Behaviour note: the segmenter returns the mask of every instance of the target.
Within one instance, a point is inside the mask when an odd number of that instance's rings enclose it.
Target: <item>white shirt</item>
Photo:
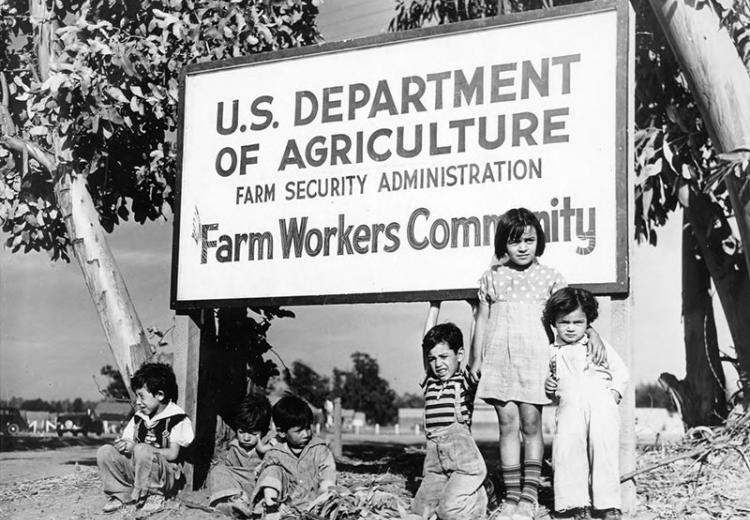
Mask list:
[[[175,443],[182,447],[186,447],[191,444],[194,439],[194,433],[190,419],[186,417],[174,426],[171,431],[169,437],[170,443]],[[140,412],[136,412],[136,415],[142,418],[147,428],[151,427],[157,422],[168,417],[178,415],[185,414],[184,410],[174,403],[170,401],[164,409],[150,418],[146,415]],[[136,441],[135,416],[128,423],[123,431],[122,438]]]

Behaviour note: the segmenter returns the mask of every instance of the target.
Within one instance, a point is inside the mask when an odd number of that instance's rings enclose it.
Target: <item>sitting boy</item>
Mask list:
[[[131,379],[131,386],[136,396],[136,413],[126,426],[121,437],[116,440],[113,445],[104,445],[97,451],[97,461],[105,493],[110,497],[103,510],[108,513],[118,510],[125,504],[135,502],[144,516],[162,510],[164,503],[164,495],[175,493],[182,480],[181,467],[179,463],[180,449],[186,447],[193,441],[194,435],[190,420],[182,409],[175,404],[178,393],[175,375],[171,367],[161,363],[147,363],[137,370]]]
[[[590,505],[601,511],[604,520],[620,520],[619,419],[617,406],[621,399],[628,379],[627,367],[614,349],[605,342],[606,361],[595,361],[588,351],[587,344],[589,340],[586,330],[598,316],[598,304],[593,294],[583,289],[567,287],[554,292],[547,301],[543,314],[545,322],[555,330],[556,336],[551,348],[550,372],[545,383],[545,390],[552,399],[560,398],[556,414],[556,430],[553,443],[554,495],[555,510],[572,512],[575,519],[590,519]]]
[[[466,520],[483,519],[486,515],[487,495],[483,485],[487,472],[485,462],[470,432],[471,413],[473,406],[473,390],[460,369],[464,354],[462,333],[458,327],[450,322],[431,327],[424,337],[422,345],[428,377],[423,382],[425,401],[424,425],[427,441],[422,482],[412,504],[412,512],[423,518],[430,518],[435,513],[440,520]],[[432,311],[436,320],[436,305]]]
[[[313,419],[313,412],[305,401],[288,393],[273,405],[272,412],[273,421],[276,428],[278,443],[269,449],[262,462],[255,489],[253,502],[258,510],[263,510],[268,519],[278,516],[280,506],[288,502],[298,507],[303,507],[322,492],[335,484],[336,476],[335,460],[332,453],[324,441],[312,435],[311,426]]]
[[[271,417],[271,405],[265,396],[248,395],[239,405],[234,418],[234,426],[236,430],[236,437],[230,442],[227,450],[214,460],[208,476],[209,505],[230,516],[250,517],[252,513],[251,499],[255,485],[256,472],[264,455],[270,447],[264,437],[268,434]]]

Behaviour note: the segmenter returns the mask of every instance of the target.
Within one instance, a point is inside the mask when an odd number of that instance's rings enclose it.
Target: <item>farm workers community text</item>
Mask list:
[[[231,198],[223,203],[246,208],[313,199],[348,198],[348,207],[371,204],[387,206],[394,192],[446,190],[493,184],[497,190],[510,183],[540,183],[545,176],[544,149],[569,142],[570,106],[565,105],[582,55],[572,54],[475,67],[471,70],[445,70],[393,79],[333,85],[322,88],[290,91],[291,100],[263,94],[250,101],[237,99],[216,102],[216,132],[221,136],[239,136],[248,130],[258,141],[220,148],[214,161],[215,173],[224,182],[232,182]],[[408,246],[412,250],[485,247],[492,245],[498,214],[440,215],[425,202],[430,196],[425,192],[391,221],[381,216],[377,222],[363,221],[362,212],[332,211],[302,213],[289,209],[289,216],[273,219],[235,218],[230,221],[202,220],[196,206],[192,235],[201,252],[201,264],[355,255],[388,254]],[[577,207],[572,194],[559,193],[547,199],[548,208],[535,208],[550,242],[572,242],[578,254],[591,254],[596,244],[596,207]],[[275,114],[280,106],[287,107],[286,119]],[[263,181],[251,184],[256,172]]]

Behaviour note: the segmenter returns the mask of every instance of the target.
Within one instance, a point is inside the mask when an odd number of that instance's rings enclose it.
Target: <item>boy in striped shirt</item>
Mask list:
[[[431,518],[435,516],[441,520],[471,520],[484,518],[486,514],[487,498],[483,485],[486,475],[486,465],[471,435],[470,426],[473,403],[473,391],[460,366],[464,356],[463,339],[460,329],[452,323],[444,323],[430,328],[423,340],[422,346],[427,374],[423,384],[425,399],[425,419],[424,423],[427,441],[422,483],[413,501],[412,511],[423,518]]]

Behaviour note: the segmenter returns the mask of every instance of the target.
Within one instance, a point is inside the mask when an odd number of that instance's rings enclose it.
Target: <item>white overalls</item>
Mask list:
[[[628,371],[622,359],[610,345],[605,343],[607,361],[604,366],[594,364],[587,354],[587,337],[572,345],[558,341],[551,346],[551,366],[558,381],[557,395],[559,400],[556,416],[556,429],[553,446],[554,490],[555,510],[560,511],[592,505],[596,509],[620,508],[619,439],[619,417],[616,400],[611,391],[616,390],[622,397],[628,378]]]

